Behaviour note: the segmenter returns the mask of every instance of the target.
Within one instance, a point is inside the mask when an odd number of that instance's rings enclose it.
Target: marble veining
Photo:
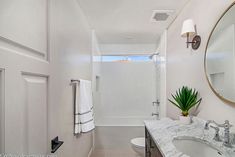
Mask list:
[[[144,121],[145,125],[162,154],[163,156],[168,157],[189,157],[189,156],[177,150],[172,141],[175,138],[188,137],[202,140],[204,143],[208,144],[222,152],[225,156],[230,157],[235,157],[235,147],[233,144],[233,148],[228,148],[223,146],[223,142],[217,142],[213,140],[215,133],[213,129],[205,130],[204,127],[206,121],[196,117],[192,117],[192,123],[188,125],[184,125],[179,123],[179,121],[175,121],[170,119],[171,118],[164,118],[160,120],[148,120]],[[223,137],[223,129],[221,129],[220,132],[220,136]]]

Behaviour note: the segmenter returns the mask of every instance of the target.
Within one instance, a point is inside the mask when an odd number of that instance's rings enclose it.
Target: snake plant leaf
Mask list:
[[[181,109],[179,105],[178,107],[178,104],[177,104],[169,99],[168,99],[170,102],[180,109]]]
[[[199,98],[198,100],[198,91],[195,90],[197,89],[193,89],[186,86],[183,86],[183,87],[177,90],[174,96],[172,93],[171,95],[173,99],[174,100],[168,99],[174,106],[175,106],[181,110],[183,115],[186,116],[187,116],[189,111],[192,107],[197,106],[201,103],[202,99],[203,98]]]

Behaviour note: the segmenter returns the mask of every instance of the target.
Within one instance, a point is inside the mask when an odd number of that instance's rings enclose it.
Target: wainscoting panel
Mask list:
[[[47,77],[36,75],[26,74],[22,74],[23,80],[23,85],[24,89],[23,90],[25,109],[25,127],[24,125],[25,131],[25,151],[29,154],[46,154],[47,152],[48,130],[47,131],[48,119],[48,99],[48,81]]]
[[[26,54],[45,59],[47,59],[48,53],[47,55],[48,49],[48,0],[10,0],[12,1],[6,0],[2,0],[0,7],[0,47],[2,48],[6,47],[9,48],[9,44],[16,52],[18,49],[23,49],[25,50],[20,52],[26,52]]]

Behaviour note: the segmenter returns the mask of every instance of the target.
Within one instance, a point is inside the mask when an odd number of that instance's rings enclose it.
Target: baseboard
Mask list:
[[[91,157],[93,151],[93,147],[92,146],[88,154],[88,157]]]

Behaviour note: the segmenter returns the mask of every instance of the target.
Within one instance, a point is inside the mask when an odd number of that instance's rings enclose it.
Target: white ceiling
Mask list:
[[[160,35],[163,31],[173,20],[178,13],[188,0],[78,0],[80,5],[88,19],[88,21],[93,29],[95,29],[98,39],[101,44],[156,44],[158,40]],[[167,21],[161,22],[151,22],[151,18],[153,10],[174,10],[174,14],[169,17]]]

